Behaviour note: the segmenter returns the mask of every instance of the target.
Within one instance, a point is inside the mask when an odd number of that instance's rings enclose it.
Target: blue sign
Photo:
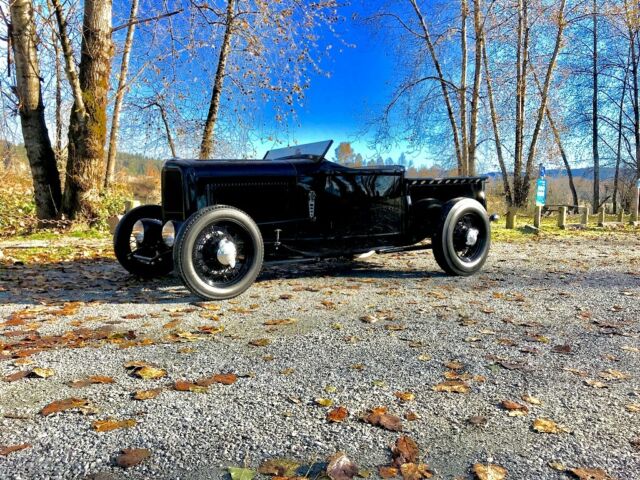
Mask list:
[[[547,182],[545,178],[540,178],[537,180],[536,193],[536,206],[543,206],[546,204],[547,186]]]
[[[540,164],[539,169],[539,177],[541,178],[545,178],[546,176],[546,168],[544,165]]]

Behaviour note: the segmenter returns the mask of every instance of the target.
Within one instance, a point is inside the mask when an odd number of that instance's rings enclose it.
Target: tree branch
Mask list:
[[[120,30],[136,25],[150,22],[177,15],[183,12],[183,8],[175,11],[163,14],[148,18],[142,19],[137,19],[118,26],[113,28],[112,29],[112,34]]]

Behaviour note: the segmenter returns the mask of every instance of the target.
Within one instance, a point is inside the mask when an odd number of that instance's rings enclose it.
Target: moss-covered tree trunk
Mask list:
[[[32,174],[37,215],[39,219],[48,220],[58,217],[61,201],[61,185],[55,156],[49,136],[44,114],[44,105],[42,100],[40,72],[36,47],[37,43],[33,4],[31,0],[14,0],[10,3],[11,25],[11,44],[13,48],[16,70],[16,87],[23,138]]]
[[[98,200],[104,169],[104,149],[107,131],[107,118],[106,113],[113,46],[111,38],[112,20],[112,0],[86,0],[84,8],[83,33],[78,80],[82,98],[80,102],[76,99],[70,118],[67,169],[63,205],[63,211],[71,220],[79,217],[92,218],[96,216],[95,206]]]

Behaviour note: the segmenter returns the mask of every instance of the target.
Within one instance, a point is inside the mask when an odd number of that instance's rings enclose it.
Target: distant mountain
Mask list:
[[[593,180],[593,168],[574,168],[572,171],[574,178],[583,178],[589,180]],[[615,168],[611,167],[602,167],[600,170],[600,180],[613,180],[615,176]],[[552,178],[562,178],[567,176],[566,169],[547,169],[546,176]],[[501,172],[490,172],[483,175],[485,175],[493,179],[502,177]],[[537,170],[536,172],[536,178],[537,176]]]

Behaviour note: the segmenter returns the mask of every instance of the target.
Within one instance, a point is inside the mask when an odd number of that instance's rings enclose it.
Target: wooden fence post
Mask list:
[[[635,191],[635,197],[634,195],[635,200],[633,205],[633,209],[631,218],[631,222],[634,223],[640,221],[639,215],[640,205],[640,188],[636,188]],[[640,187],[640,185],[637,185],[637,187]]]
[[[517,218],[517,209],[513,208],[514,207],[509,207],[506,217],[506,229],[514,229],[516,228]]]
[[[601,206],[598,211],[598,225],[599,227],[603,227],[605,223],[605,207],[603,206]]]
[[[584,207],[580,207],[582,215],[581,216],[581,225],[586,226],[588,226],[589,222],[590,210],[590,206],[582,206]]]
[[[539,229],[541,228],[542,207],[543,206],[537,206],[535,207],[534,220],[534,226]]]
[[[568,208],[565,206],[559,208],[558,225],[559,229],[566,229],[567,215]]]
[[[625,212],[624,209],[621,208],[618,213],[618,221],[619,223],[623,223],[624,221]]]

